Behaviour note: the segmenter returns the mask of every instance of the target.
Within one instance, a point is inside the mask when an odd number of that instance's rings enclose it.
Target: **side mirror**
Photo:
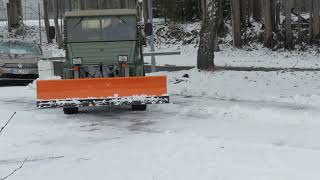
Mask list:
[[[145,25],[144,32],[145,30],[145,35],[148,36],[154,35],[153,34],[153,27],[151,23],[146,23]]]
[[[51,39],[55,39],[55,27],[54,26],[50,26],[49,29],[49,38]]]

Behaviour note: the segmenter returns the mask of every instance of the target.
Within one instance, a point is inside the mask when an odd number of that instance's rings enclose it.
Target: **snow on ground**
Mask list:
[[[252,47],[245,49],[238,49],[225,45],[221,45],[221,51],[215,53],[215,64],[218,66],[250,67],[262,67],[285,68],[320,68],[320,56],[319,52],[315,49],[310,52],[286,51],[278,50],[280,51],[273,51],[269,49],[260,46]],[[156,57],[157,65],[168,65],[191,66],[196,66],[196,62],[197,54],[198,47],[194,45],[180,46],[182,45],[166,45],[159,47],[156,51],[162,52],[179,51],[181,52],[181,56],[173,56],[169,58],[165,56]],[[146,62],[151,63],[150,57],[146,57]]]
[[[206,97],[227,100],[239,101],[237,100],[264,102],[285,102],[309,105],[311,104],[316,106],[320,104],[320,85],[318,81],[320,78],[320,72],[287,72],[283,71],[275,72],[238,72],[230,71],[204,72],[199,72],[195,69],[188,71],[183,71],[172,73],[167,73],[170,82],[169,87],[171,93],[175,95],[193,97]],[[183,78],[184,74],[188,74],[191,78]]]
[[[225,37],[219,40],[225,44],[220,44],[221,51],[215,53],[215,64],[218,66],[254,67],[292,68],[320,68],[320,60],[319,47],[304,47],[305,51],[301,51],[297,50],[293,51],[288,51],[283,49],[279,49],[275,51],[265,48],[260,44],[256,43],[252,43],[246,46],[242,49],[233,48],[230,44],[232,44],[232,38],[229,32]],[[196,66],[197,53],[198,49],[198,33],[200,30],[201,24],[198,22],[195,23],[179,24],[170,25],[169,27],[163,25],[163,20],[157,19],[155,27],[156,37],[156,51],[161,52],[180,51],[182,56],[174,56],[169,58],[165,56],[156,57],[158,65],[168,65],[191,66]],[[254,27],[251,33],[256,34],[261,30],[261,24],[257,23],[253,23]],[[150,57],[147,57],[146,60],[149,64],[151,62]],[[184,43],[190,39],[194,39],[189,43]],[[299,45],[295,49],[303,49]],[[150,47],[148,47],[144,50],[150,51]]]
[[[320,124],[319,101],[315,98],[319,96],[319,73],[288,72],[284,73],[240,72],[226,72],[200,73],[194,70],[166,74],[169,78],[168,85],[172,103],[167,105],[153,105],[145,112],[131,112],[128,107],[82,109],[82,114],[67,116],[58,109],[50,109],[40,110],[35,107],[35,89],[31,87],[5,87],[0,89],[0,101],[1,125],[15,110],[18,114],[0,137],[0,175],[6,174],[19,165],[27,156],[28,160],[24,167],[11,178],[15,180],[26,179],[99,179],[184,179],[217,179],[232,180],[237,179],[282,180],[319,179],[320,174],[317,168],[320,164],[320,144],[318,140]],[[191,78],[180,78],[187,72]],[[296,96],[302,99],[294,101],[289,100]]]
[[[319,122],[320,112],[320,84],[319,80],[320,72],[237,72],[231,71],[201,72],[193,70],[170,73],[160,72],[152,75],[164,74],[168,76],[168,88],[172,103],[165,105],[151,105],[146,112],[132,112],[129,107],[81,109],[81,113],[76,115],[64,115],[61,109],[37,109],[34,84],[26,87],[0,87],[0,122],[1,126],[16,110],[17,114],[0,137],[0,177],[4,176],[17,167],[27,158],[25,166],[10,178],[14,180],[41,179],[53,180],[62,179],[103,179],[162,180],[166,179],[185,180],[199,179],[204,180],[299,180],[303,179],[318,180],[320,176],[318,169],[320,162]],[[224,47],[216,55],[216,62],[221,65],[283,67],[318,67],[319,54],[312,54],[292,52],[275,52],[261,48],[257,51],[249,51]],[[195,65],[196,48],[192,45],[181,47],[183,56],[159,57],[159,64]],[[177,49],[178,46],[164,46],[159,49],[165,51]],[[187,73],[190,78],[182,78]],[[49,50],[55,48],[46,46]]]

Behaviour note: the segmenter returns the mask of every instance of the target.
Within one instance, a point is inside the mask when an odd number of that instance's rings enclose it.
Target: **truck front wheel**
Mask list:
[[[147,105],[132,105],[132,110],[135,111],[146,111],[147,107]]]
[[[64,115],[65,114],[75,114],[79,112],[79,108],[77,107],[70,107],[66,108],[63,108]]]

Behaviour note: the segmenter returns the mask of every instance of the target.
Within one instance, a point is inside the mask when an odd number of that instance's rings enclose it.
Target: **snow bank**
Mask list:
[[[228,71],[206,72],[200,72],[195,69],[178,72],[168,73],[168,79],[169,95],[173,95],[191,97],[199,97],[212,98],[224,100],[239,101],[276,102],[283,102],[310,105],[320,105],[320,84],[318,80],[320,79],[320,72],[240,72]],[[183,78],[184,74],[189,74],[189,78]]]

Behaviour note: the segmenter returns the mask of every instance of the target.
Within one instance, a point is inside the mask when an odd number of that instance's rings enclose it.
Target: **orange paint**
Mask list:
[[[162,96],[167,94],[167,81],[165,76],[152,76],[148,77],[137,77],[115,78],[102,78],[80,79],[53,80],[37,80],[37,100],[53,100],[76,99],[90,99],[94,98],[97,99],[116,96],[121,97],[133,96],[137,95],[156,96]]]

